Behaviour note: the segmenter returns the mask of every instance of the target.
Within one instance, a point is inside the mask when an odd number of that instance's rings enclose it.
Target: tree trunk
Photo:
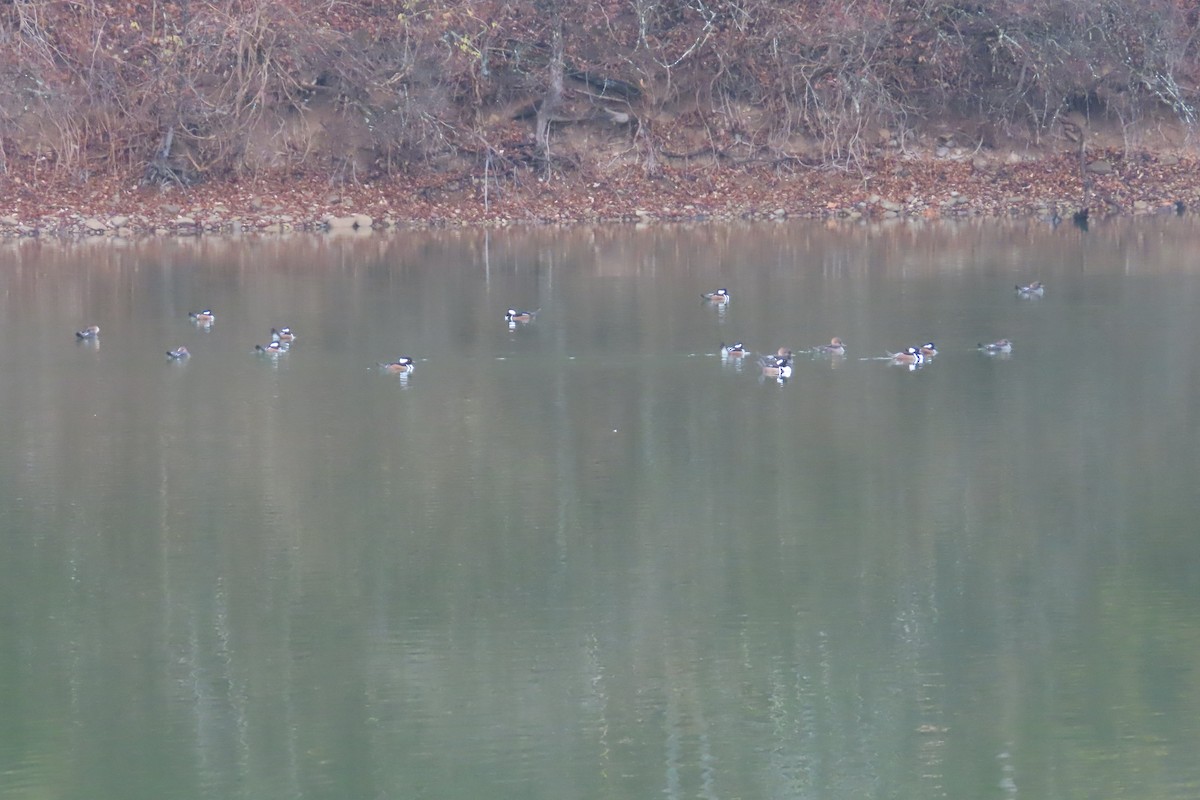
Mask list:
[[[546,92],[538,109],[535,138],[536,145],[541,150],[545,163],[550,164],[550,145],[549,141],[550,123],[562,108],[564,85],[564,64],[561,16],[556,12],[553,22],[551,59],[549,65],[549,79]]]

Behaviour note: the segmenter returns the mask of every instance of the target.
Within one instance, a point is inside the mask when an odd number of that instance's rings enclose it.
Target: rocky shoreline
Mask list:
[[[1200,202],[1199,162],[1188,154],[1111,150],[1090,154],[1082,170],[1076,153],[1055,155],[955,153],[881,157],[859,169],[664,167],[651,177],[635,171],[601,173],[580,171],[549,177],[526,175],[485,183],[476,175],[432,173],[338,186],[323,177],[269,178],[185,188],[146,187],[117,176],[75,182],[50,173],[12,167],[0,179],[0,237],[106,237],[307,232],[349,233],[433,227],[549,224],[811,219],[844,221],[981,217],[1069,219],[1085,208],[1092,217],[1185,213]]]

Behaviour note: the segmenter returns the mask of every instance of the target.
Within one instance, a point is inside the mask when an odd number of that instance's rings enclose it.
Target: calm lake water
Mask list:
[[[811,224],[412,233],[357,238],[197,239],[116,244],[0,242],[0,798],[725,798],[1196,798],[1200,782],[1200,223],[1189,217],[1052,228],[1034,223],[825,227]],[[720,343],[740,340],[756,351],[806,347],[843,337],[846,359],[800,357],[785,385],[718,357]],[[918,371],[874,358],[931,339],[942,353]],[[298,333],[291,351],[273,360],[253,351],[284,324]],[[502,318],[507,307],[542,309],[535,322],[510,330]],[[384,375],[376,365],[405,354],[418,360],[411,376]],[[1042,299],[1018,299],[1012,286],[1041,278],[1049,287]],[[724,286],[735,298],[724,310],[702,304],[699,294]],[[976,343],[1009,337],[1011,357],[987,357]],[[190,323],[187,312],[209,307],[218,318],[208,330]],[[95,323],[98,343],[75,343],[74,331]],[[170,363],[164,352],[185,344],[194,357]]]

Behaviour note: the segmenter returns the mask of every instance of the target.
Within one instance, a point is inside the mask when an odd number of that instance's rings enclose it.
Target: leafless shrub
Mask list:
[[[350,181],[455,154],[485,172],[491,188],[511,163],[516,173],[527,163],[523,153],[540,131],[545,165],[556,126],[568,120],[606,125],[614,112],[622,117],[649,173],[684,128],[718,165],[737,157],[795,159],[798,147],[824,164],[854,166],[873,153],[878,127],[903,132],[947,115],[975,116],[1041,137],[1068,111],[1105,116],[1133,131],[1137,124],[1163,114],[1191,126],[1198,121],[1200,3],[1193,0],[731,0],[597,0],[570,4],[548,0],[340,0],[308,5],[282,0],[193,0],[135,5],[120,15],[98,0],[9,0],[0,7],[0,158],[36,152],[57,168],[74,172],[142,170],[152,182],[180,182],[269,170],[336,170]],[[554,76],[569,80],[558,95]]]

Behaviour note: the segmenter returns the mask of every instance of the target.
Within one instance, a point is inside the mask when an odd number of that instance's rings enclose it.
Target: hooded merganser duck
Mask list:
[[[288,348],[278,341],[273,341],[268,344],[255,344],[255,350],[260,353],[275,356],[286,352]]]
[[[749,352],[740,341],[732,344],[727,345],[723,343],[721,345],[721,355],[724,357],[739,358],[745,357]]]
[[[1035,281],[1027,286],[1016,285],[1015,289],[1017,296],[1030,298],[1043,296],[1045,287],[1041,281]]]
[[[540,310],[525,311],[509,308],[505,315],[505,321],[511,324],[518,323],[528,323],[533,321]]]
[[[273,327],[271,333],[273,341],[289,344],[294,341],[295,335],[289,327],[285,327],[277,329]]]
[[[701,294],[703,299],[708,302],[718,304],[725,304],[730,302],[731,296],[726,288],[720,288],[713,292]]]
[[[928,342],[918,347],[920,354],[926,358],[930,358],[937,355],[938,351],[935,347],[933,342]]]
[[[838,356],[845,355],[846,349],[842,340],[838,337],[833,337],[829,344],[820,345],[814,348],[813,352],[818,354],[833,355]]]
[[[380,369],[386,372],[396,374],[412,372],[415,366],[412,358],[408,357],[401,357],[390,363],[379,363]]]
[[[774,377],[785,380],[791,377],[792,373],[791,354],[789,350],[786,355],[780,354],[763,356],[759,361],[762,370],[762,374],[767,377]],[[786,349],[781,348],[781,351]]]
[[[211,323],[215,320],[215,316],[212,311],[208,309],[200,311],[189,312],[189,318],[195,322],[205,324]]]
[[[75,332],[77,339],[82,340],[92,340],[97,338],[100,331],[100,327],[93,325]]]
[[[892,362],[896,364],[914,366],[923,364],[925,359],[920,350],[915,347],[908,347],[904,351],[893,353],[889,353]]]
[[[181,346],[175,349],[167,351],[167,356],[173,360],[183,360],[190,357],[190,353],[186,346]]]
[[[1012,352],[1012,342],[1007,339],[1002,339],[991,343],[983,344],[982,343],[978,346],[980,350],[988,354],[1007,354]]]

